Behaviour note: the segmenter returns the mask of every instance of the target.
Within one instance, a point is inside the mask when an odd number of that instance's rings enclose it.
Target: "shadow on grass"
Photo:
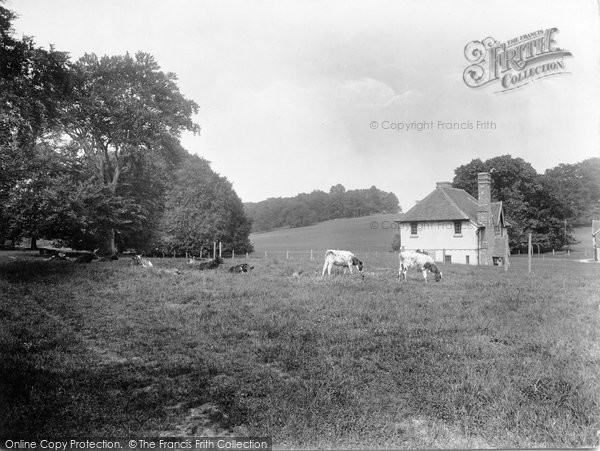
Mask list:
[[[78,264],[72,262],[62,261],[28,260],[26,261],[4,262],[0,263],[0,280],[3,279],[11,283],[26,283],[50,277],[53,278],[63,278],[71,276],[76,271]]]
[[[6,357],[0,371],[0,407],[3,412],[0,422],[0,430],[3,436],[30,439],[63,436],[79,436],[102,435],[126,436],[132,431],[157,431],[168,419],[169,411],[167,407],[175,403],[200,405],[206,401],[205,396],[210,379],[210,370],[203,366],[164,369],[159,367],[151,368],[132,364],[102,365],[89,365],[85,367],[41,367],[24,353],[13,353]],[[49,366],[60,362],[49,362]]]

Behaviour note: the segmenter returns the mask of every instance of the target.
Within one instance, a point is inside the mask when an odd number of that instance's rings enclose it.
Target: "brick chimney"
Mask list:
[[[487,206],[491,204],[491,177],[489,172],[483,172],[478,174],[478,203],[480,207]]]
[[[491,218],[491,175],[487,172],[478,173],[478,211],[477,215],[478,225],[481,227],[486,227]]]
[[[492,221],[491,200],[491,178],[490,173],[486,172],[478,173],[478,200],[477,219],[479,230],[479,263],[485,265],[489,265],[493,264],[492,251],[494,244],[494,230]]]
[[[447,182],[437,182],[436,184],[436,188],[452,188],[452,184],[453,183],[445,181]]]

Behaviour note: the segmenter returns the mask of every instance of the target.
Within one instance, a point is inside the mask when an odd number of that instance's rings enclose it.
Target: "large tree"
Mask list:
[[[553,168],[546,170],[544,177],[545,182],[556,192],[560,193],[562,201],[568,206],[572,213],[569,219],[578,225],[589,225],[592,219],[596,219],[600,218],[600,158],[591,158],[575,164],[561,164]]]
[[[211,248],[213,242],[223,242],[225,252],[235,251],[239,253],[252,251],[252,245],[249,240],[251,223],[245,215],[243,204],[228,181],[214,172],[207,161],[196,156],[188,156],[174,175],[172,187],[167,194],[165,210],[161,230],[161,237],[155,247],[165,252],[188,253],[199,255],[203,249]]]
[[[503,155],[486,160],[474,159],[469,163],[456,168],[453,183],[454,187],[464,189],[472,195],[477,198],[477,172],[490,172],[492,180],[492,199],[502,201],[510,226],[509,231],[510,245],[512,249],[526,249],[528,233],[532,232],[534,242],[546,250],[561,248],[573,241],[570,228],[565,232],[564,221],[571,213],[567,205],[562,201],[561,197],[535,170],[530,164],[521,158],[514,158],[509,155]]]
[[[158,160],[173,162],[181,158],[182,150],[179,144],[180,135],[185,130],[196,132],[199,127],[192,121],[192,115],[197,112],[197,105],[180,94],[175,74],[162,72],[153,57],[145,53],[138,53],[133,57],[128,54],[121,56],[106,56],[99,58],[93,54],[87,54],[75,63],[72,68],[70,94],[63,104],[60,122],[63,131],[72,141],[87,163],[87,170],[97,185],[99,205],[97,226],[102,252],[109,254],[116,252],[114,231],[127,224],[139,223],[147,212],[132,193],[130,184],[129,189],[119,190],[128,176],[131,183],[131,173],[150,162],[157,171],[164,167]]]
[[[21,228],[13,222],[8,210],[9,200],[15,201],[13,190],[20,190],[20,194],[35,185],[31,179],[31,173],[40,171],[36,148],[42,138],[57,128],[59,106],[68,88],[67,64],[68,60],[66,53],[38,48],[30,37],[15,39],[12,23],[16,16],[13,12],[0,5],[0,240],[8,238],[15,239],[20,238]],[[35,203],[35,198],[26,195],[22,200]],[[23,204],[22,209],[35,208],[35,205]]]

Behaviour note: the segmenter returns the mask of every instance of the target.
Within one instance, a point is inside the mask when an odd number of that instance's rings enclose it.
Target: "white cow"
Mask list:
[[[142,258],[142,255],[136,255],[132,257],[133,263],[133,265],[138,265],[144,267],[144,268],[153,267],[153,265],[151,261],[147,259]]]
[[[363,262],[358,259],[354,254],[348,251],[338,250],[327,250],[326,253],[324,267],[323,265],[322,278],[325,274],[326,269],[329,275],[331,274],[331,270],[334,265],[337,266],[348,267],[352,274],[352,266],[356,266],[359,272],[363,272]]]
[[[435,264],[433,258],[421,251],[403,251],[399,254],[400,268],[399,267],[398,281],[401,274],[406,282],[408,269],[413,268],[423,271],[422,272],[425,282],[427,282],[427,273],[429,272],[434,273],[436,282],[439,282],[442,278],[442,274]]]

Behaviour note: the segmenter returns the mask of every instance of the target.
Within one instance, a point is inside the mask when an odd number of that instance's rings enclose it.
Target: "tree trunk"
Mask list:
[[[31,238],[30,246],[30,250],[36,250],[38,249],[37,244],[37,237],[33,236]]]
[[[101,255],[113,255],[117,253],[115,243],[115,229],[110,229],[106,234],[103,242],[101,248]]]

